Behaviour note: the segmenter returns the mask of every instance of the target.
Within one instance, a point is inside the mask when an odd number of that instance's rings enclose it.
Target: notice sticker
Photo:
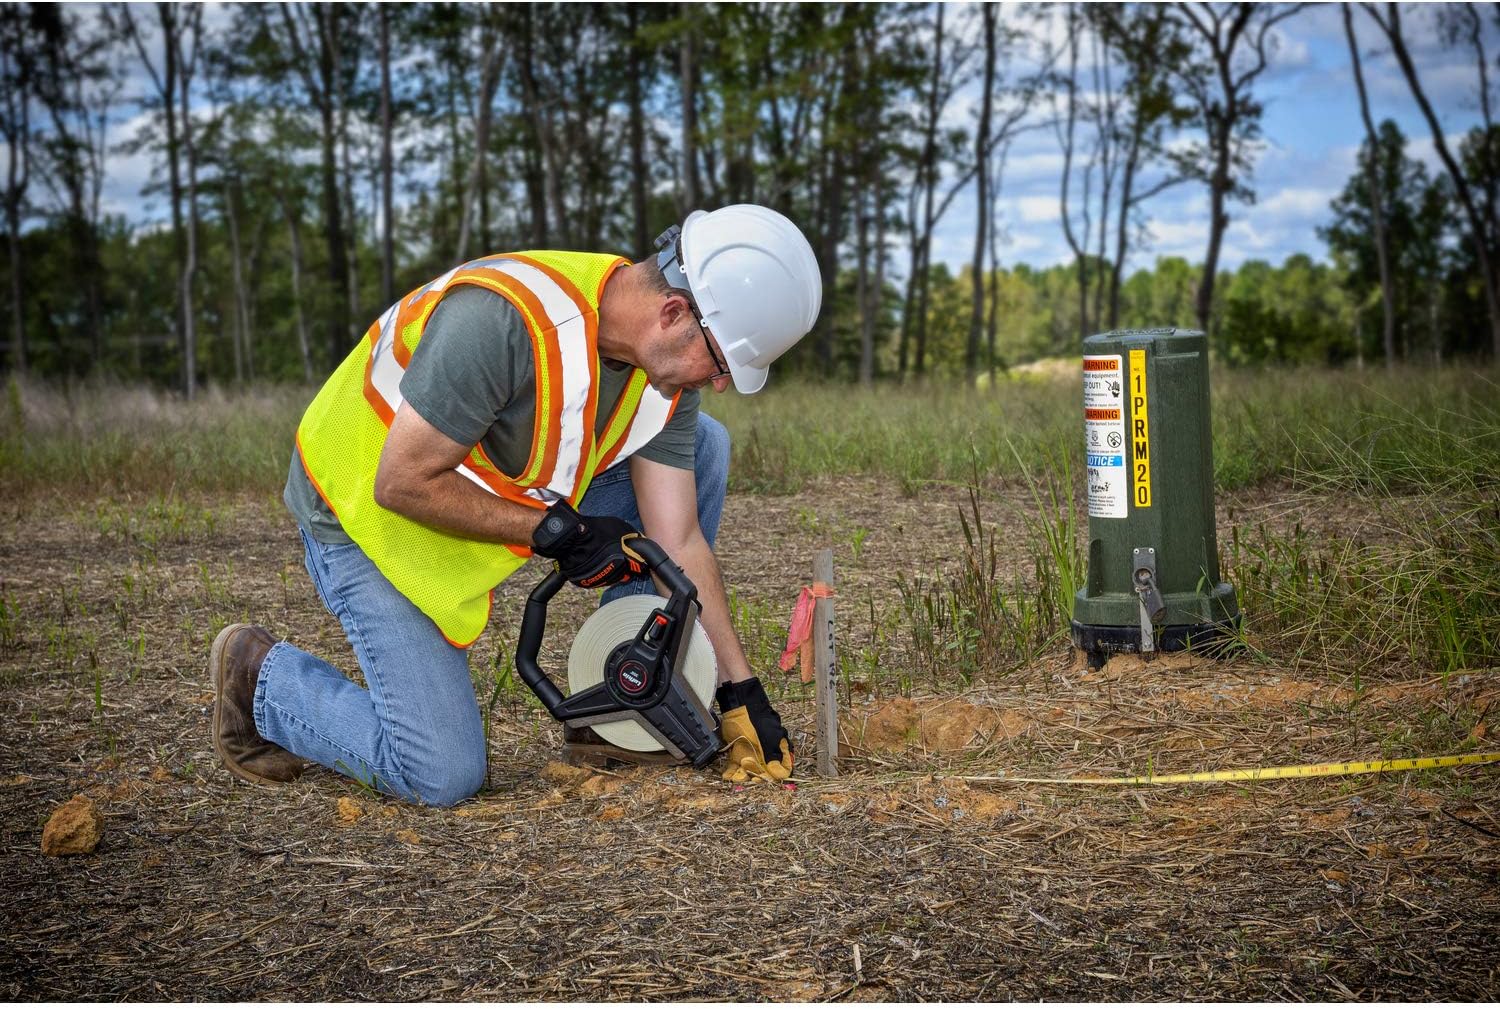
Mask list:
[[[1124,378],[1121,355],[1084,356],[1083,365],[1085,436],[1089,517],[1124,518],[1128,515],[1129,492],[1129,476],[1126,464],[1126,430],[1124,416]]]

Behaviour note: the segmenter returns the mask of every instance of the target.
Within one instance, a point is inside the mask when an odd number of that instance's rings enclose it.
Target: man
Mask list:
[[[557,252],[518,253],[475,260],[414,291],[386,311],[319,392],[301,420],[284,498],[298,521],[314,586],[347,633],[369,688],[361,688],[324,661],[251,625],[227,626],[214,643],[209,666],[217,695],[212,738],[225,767],[243,780],[269,785],[294,779],[310,759],[410,801],[445,807],[476,794],[487,764],[482,725],[465,652],[487,624],[492,589],[537,551],[582,587],[612,586],[604,597],[652,589],[621,544],[639,528],[662,546],[698,586],[702,620],[719,662],[718,700],[730,779],[788,777],[794,763],[789,741],[733,630],[721,575],[712,551],[727,481],[728,438],[722,426],[698,410],[701,387],[752,393],[763,387],[769,364],[811,330],[821,305],[821,280],[811,248],[795,224],[765,207],[739,205],[693,214],[661,237],[657,257],[634,264],[614,256]]]

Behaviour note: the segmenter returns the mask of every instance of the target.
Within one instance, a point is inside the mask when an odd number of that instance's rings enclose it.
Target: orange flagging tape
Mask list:
[[[811,682],[813,675],[813,653],[811,637],[815,603],[817,599],[834,597],[834,591],[825,583],[817,582],[812,585],[803,587],[796,602],[789,627],[787,643],[779,661],[779,667],[784,672],[789,672],[794,664],[800,662],[800,678],[803,683]]]

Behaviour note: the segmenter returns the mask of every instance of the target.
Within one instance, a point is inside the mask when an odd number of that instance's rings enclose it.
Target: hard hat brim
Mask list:
[[[744,395],[750,395],[756,393],[762,389],[766,383],[770,368],[739,365],[730,358],[727,363],[734,386],[737,392]]]

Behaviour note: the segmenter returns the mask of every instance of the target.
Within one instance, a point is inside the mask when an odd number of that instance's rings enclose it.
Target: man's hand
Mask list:
[[[793,752],[779,715],[772,708],[759,678],[753,677],[747,681],[726,683],[718,688],[716,696],[720,710],[720,736],[728,748],[728,762],[722,778],[735,782],[763,779],[778,782],[792,776]]]
[[[549,507],[533,534],[533,547],[536,554],[556,560],[560,571],[567,579],[584,588],[594,588],[628,581],[645,573],[646,566],[642,558],[629,548],[627,540],[640,536],[639,531],[622,519],[610,516],[581,516],[563,499]]]

